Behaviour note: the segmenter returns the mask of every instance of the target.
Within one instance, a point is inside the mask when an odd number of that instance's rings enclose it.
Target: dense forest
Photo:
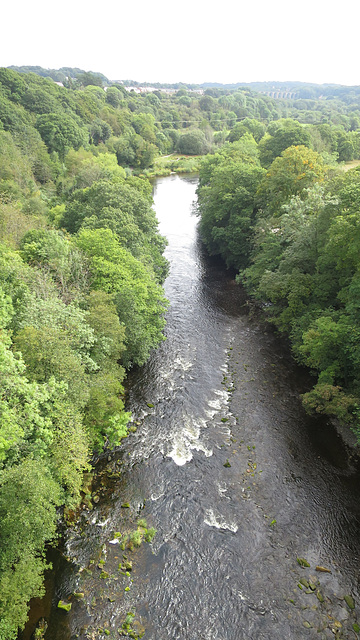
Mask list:
[[[258,299],[271,322],[291,337],[295,357],[316,372],[317,384],[304,398],[307,408],[337,416],[358,430],[359,358],[358,288],[359,283],[358,210],[360,203],[360,171],[353,169],[346,172],[338,164],[360,158],[360,104],[358,88],[291,99],[274,99],[249,87],[209,87],[202,90],[184,84],[169,92],[165,86],[139,93],[120,83],[112,83],[100,74],[63,68],[57,75],[38,68],[0,69],[0,592],[0,639],[13,640],[26,621],[29,598],[42,593],[46,546],[56,538],[58,521],[72,517],[84,496],[83,473],[90,468],[93,453],[118,445],[126,435],[130,417],[124,407],[124,381],[128,368],[142,365],[162,340],[167,303],[162,286],[169,268],[163,254],[167,241],[160,235],[152,204],[152,188],[148,176],[195,169],[201,161],[199,189],[200,232],[210,253],[221,255],[228,266],[235,267],[250,293]]]
[[[359,244],[360,166],[344,171],[312,148],[312,131],[288,120],[268,127],[268,131],[258,143],[248,133],[203,161],[198,190],[201,234],[210,254],[221,254],[227,265],[239,271],[237,277],[260,304],[266,317],[283,333],[290,337],[293,353],[298,362],[309,367],[317,378],[314,388],[302,397],[307,409],[332,416],[352,426],[360,442],[360,387]],[[333,136],[333,129],[329,127],[326,131]]]

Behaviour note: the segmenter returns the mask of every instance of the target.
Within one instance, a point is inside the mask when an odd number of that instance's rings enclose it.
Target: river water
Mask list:
[[[197,178],[173,176],[156,181],[153,198],[161,232],[170,241],[166,253],[172,267],[164,288],[170,302],[165,340],[146,365],[130,375],[128,404],[138,429],[109,460],[106,485],[94,487],[101,499],[91,512],[85,509],[81,521],[68,537],[65,553],[71,561],[61,559],[48,592],[48,640],[118,637],[126,612],[133,611],[139,628],[144,627],[146,640],[231,640],[356,637],[360,544],[359,469],[348,448],[327,420],[306,417],[298,395],[311,385],[307,374],[296,366],[277,336],[251,316],[244,292],[220,263],[207,257],[197,236],[197,219],[193,211]],[[140,516],[158,531],[152,542],[131,553],[133,564],[132,577],[115,574],[122,552],[114,542],[114,535],[128,520]],[[85,598],[74,600],[70,614],[56,609],[59,598],[69,599],[73,591],[84,591]],[[350,594],[355,602],[354,610],[342,599]],[[296,558],[305,558],[310,567],[301,567]],[[315,570],[320,565],[332,573]],[[98,577],[103,567],[109,575]]]

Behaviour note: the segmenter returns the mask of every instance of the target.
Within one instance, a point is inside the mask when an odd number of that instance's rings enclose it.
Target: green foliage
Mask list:
[[[22,153],[28,160],[35,180],[42,184],[44,184],[52,180],[55,176],[56,168],[50,157],[46,146],[37,130],[31,126],[23,126],[19,129],[14,130],[13,137],[15,143]]]
[[[260,140],[259,146],[261,165],[268,168],[274,160],[290,147],[295,146],[310,146],[310,135],[306,128],[296,121],[291,119],[285,119],[271,123],[267,130],[267,135]]]
[[[21,152],[17,147],[10,133],[4,131],[0,131],[0,201],[5,202],[13,201],[29,194],[29,191],[34,183],[33,176],[30,164],[27,158],[23,156]]]
[[[326,167],[320,155],[304,146],[290,146],[274,160],[262,178],[254,156],[243,156],[240,162],[235,160],[233,146],[241,143],[247,134],[243,133],[238,141],[203,161],[200,173],[199,192],[200,230],[210,253],[219,253],[227,263],[241,270],[239,277],[262,305],[267,318],[290,336],[293,352],[298,361],[311,368],[318,378],[313,390],[303,396],[306,409],[327,414],[351,425],[359,437],[360,361],[360,267],[359,263],[360,241],[358,220],[360,201],[360,172],[355,170],[339,174]],[[298,127],[289,127],[290,132],[299,131]]]
[[[46,402],[48,398],[46,391],[40,388],[35,384],[30,384],[27,379],[23,377],[25,367],[22,360],[17,360],[9,349],[10,341],[6,334],[1,336],[0,347],[1,398],[0,403],[0,464],[4,462],[9,455],[14,459],[18,457],[23,441],[27,439],[28,435],[39,430],[46,438],[51,428],[48,420],[42,415],[41,404]],[[6,318],[6,308],[1,315]],[[43,444],[39,443],[41,449]]]
[[[151,542],[155,536],[156,534],[156,529],[152,527],[148,529],[147,530],[144,537],[144,538],[146,542]]]
[[[125,373],[117,366],[125,349],[125,327],[120,323],[116,308],[110,295],[101,290],[96,291],[91,291],[86,301],[86,307],[88,312],[87,321],[94,332],[96,339],[92,347],[90,352],[93,359],[101,369],[111,370],[116,367],[118,377],[122,377]]]
[[[1,543],[0,562],[0,637],[11,640],[16,638],[18,627],[23,627],[27,619],[27,609],[29,598],[43,594],[42,579],[46,565],[44,559],[45,542],[54,539],[56,530],[56,506],[60,504],[60,495],[58,486],[42,463],[28,458],[24,460],[18,465],[0,472],[0,539]]]
[[[358,416],[359,404],[359,399],[344,391],[341,387],[319,382],[311,391],[303,395],[303,403],[308,412],[314,412],[331,416],[336,418],[344,423],[354,426],[354,430],[359,438]]]
[[[0,330],[7,328],[14,313],[13,305],[12,304],[11,297],[6,295],[0,286]]]
[[[163,281],[167,273],[168,265],[162,254],[165,247],[165,240],[158,233],[158,225],[154,212],[151,208],[151,202],[146,184],[143,180],[132,177],[125,180],[121,178],[111,181],[102,179],[86,189],[75,191],[70,198],[63,217],[61,223],[67,230],[73,233],[85,228],[90,229],[110,229],[116,234],[121,245],[153,272],[159,282]]]
[[[155,160],[153,167],[150,169],[143,172],[148,177],[157,177],[170,175],[172,172],[180,174],[185,174],[198,173],[202,158],[198,156],[182,156],[178,154],[173,154],[161,157]]]
[[[112,131],[111,127],[108,123],[103,120],[99,118],[95,118],[92,122],[90,126],[90,134],[91,140],[93,144],[98,145],[101,143],[105,143],[111,135]]]
[[[30,268],[23,261],[17,252],[13,250],[4,244],[0,243],[0,281],[2,289],[6,295],[10,296],[14,310],[13,318],[15,319],[23,304],[24,296],[28,294],[29,290],[29,284],[32,278],[32,273]]]
[[[86,129],[78,125],[74,118],[66,114],[46,113],[47,114],[37,116],[36,127],[39,132],[49,151],[58,153],[61,159],[64,159],[65,155],[72,148],[77,149],[84,147],[88,144],[88,133]]]
[[[69,400],[80,409],[86,405],[88,398],[88,388],[86,376],[86,369],[79,353],[72,349],[69,337],[58,329],[47,326],[36,328],[32,326],[26,326],[17,333],[14,341],[15,347],[21,351],[26,364],[29,378],[42,384],[52,376],[58,381],[63,381],[67,384]]]
[[[247,118],[238,123],[233,126],[228,136],[228,139],[231,143],[239,140],[248,133],[252,135],[258,144],[265,134],[266,129],[265,125],[261,122],[255,119]]]
[[[188,155],[204,155],[210,151],[210,145],[203,131],[199,129],[191,129],[191,130],[182,134],[179,139],[178,144],[178,151],[183,154]]]
[[[23,236],[20,244],[21,254],[26,262],[33,266],[39,266],[51,274],[52,278],[56,285],[58,293],[63,301],[67,303],[80,299],[85,296],[88,290],[88,282],[89,278],[88,267],[85,256],[78,249],[68,236],[61,232],[47,229],[33,229]]]
[[[116,235],[109,229],[88,230],[84,229],[78,234],[77,245],[89,256],[93,280],[92,284],[93,288],[104,291],[112,296],[121,322],[126,326],[126,351],[122,359],[124,364],[127,368],[131,363],[143,364],[148,357],[151,349],[158,345],[163,339],[162,330],[164,326],[163,314],[166,308],[166,301],[161,288],[140,261],[133,257],[128,250],[121,246]]]
[[[239,269],[247,265],[250,248],[249,239],[255,208],[255,196],[264,172],[255,161],[245,162],[247,147],[237,144],[236,153],[233,157],[233,149],[228,147],[225,154],[212,157],[201,166],[198,194],[199,211],[201,216],[200,227],[201,236],[211,254],[220,254],[228,266],[234,266]]]
[[[50,416],[54,427],[52,440],[49,449],[49,465],[55,479],[65,491],[65,496],[63,500],[67,506],[74,508],[79,504],[83,481],[83,473],[89,470],[89,461],[91,448],[96,442],[95,437],[92,437],[84,427],[82,413],[73,406],[68,400],[66,391],[63,391],[63,397],[57,388],[55,391]]]
[[[325,179],[326,171],[322,158],[316,153],[304,146],[291,146],[281,153],[281,156],[275,159],[268,170],[259,188],[258,195],[258,201],[260,206],[266,211],[272,214],[280,214],[281,206],[287,202],[291,196],[300,195],[306,189],[317,183],[321,182]]]
[[[96,339],[90,353],[99,368],[95,375],[90,377],[90,396],[85,413],[85,421],[93,440],[98,447],[103,445],[106,440],[110,447],[118,444],[127,433],[125,428],[130,416],[128,413],[124,413],[123,395],[124,391],[122,384],[125,372],[119,364],[125,351],[125,327],[120,324],[116,308],[112,300],[111,296],[101,291],[92,291],[87,300],[88,315],[87,320],[94,331]]]

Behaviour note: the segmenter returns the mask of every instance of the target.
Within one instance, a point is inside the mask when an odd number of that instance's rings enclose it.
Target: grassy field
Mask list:
[[[342,167],[342,168],[344,171],[348,171],[348,170],[356,167],[360,165],[360,160],[351,160],[353,161],[346,162]]]
[[[171,154],[166,156],[162,156],[156,159],[152,167],[142,172],[142,173],[148,177],[153,177],[166,176],[172,173],[197,173],[199,170],[200,163],[202,156],[187,156],[179,154]]]

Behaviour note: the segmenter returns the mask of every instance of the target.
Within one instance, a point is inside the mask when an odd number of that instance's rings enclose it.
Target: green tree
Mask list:
[[[22,199],[23,196],[29,195],[29,192],[35,184],[34,179],[29,160],[23,155],[16,145],[13,138],[9,132],[0,131],[0,201],[9,202]]]
[[[168,264],[162,255],[167,241],[158,234],[158,225],[155,214],[151,207],[151,196],[148,182],[134,177],[124,180],[120,179],[115,181],[103,180],[95,183],[87,189],[75,191],[67,203],[66,210],[60,224],[73,234],[82,228],[89,228],[93,229],[108,228],[117,234],[120,243],[151,270],[159,282],[163,282],[167,274]]]
[[[182,134],[181,135],[178,142],[178,148],[179,152],[188,155],[204,155],[210,151],[210,146],[203,131],[199,129],[192,129]]]
[[[102,89],[103,83],[102,78],[100,74],[96,74],[91,72],[84,72],[80,74],[78,74],[76,79],[78,84],[83,86],[86,87],[90,86],[101,87]]]
[[[54,539],[56,531],[56,508],[60,503],[60,492],[58,486],[41,462],[30,459],[26,459],[18,465],[0,472],[0,539],[1,543],[0,562],[0,637],[9,640],[13,640],[17,637],[18,627],[23,628],[27,619],[28,602],[31,598],[43,595],[43,572],[47,566],[44,559],[45,544]]]
[[[162,289],[151,276],[147,269],[123,247],[119,243],[116,235],[109,229],[90,230],[84,229],[77,236],[77,245],[89,256],[93,280],[92,285],[94,289],[99,289],[111,295],[114,301],[120,321],[126,327],[126,351],[122,358],[123,364],[127,367],[133,363],[141,365],[146,361],[152,348],[156,347],[164,338],[162,332],[164,325],[164,315],[166,308],[166,302]]]
[[[84,298],[88,291],[89,274],[86,258],[69,238],[63,232],[47,229],[33,229],[24,235],[20,244],[21,254],[25,261],[32,266],[39,266],[50,272],[59,294],[63,302],[67,303]]]
[[[112,130],[110,125],[106,122],[99,118],[95,118],[92,122],[89,127],[91,140],[95,146],[101,143],[105,143],[109,139],[112,134]]]
[[[250,133],[258,144],[265,134],[266,129],[265,125],[261,122],[255,119],[245,118],[240,122],[236,123],[231,130],[228,136],[228,139],[231,143],[241,139],[245,134]]]
[[[85,422],[97,447],[103,446],[105,441],[111,446],[119,444],[120,440],[126,433],[125,427],[130,415],[124,412],[124,404],[123,400],[124,390],[122,384],[125,372],[119,364],[126,350],[125,343],[125,328],[119,321],[119,317],[111,296],[103,291],[99,290],[91,292],[87,300],[88,322],[94,331],[96,339],[91,351],[91,356],[100,369],[90,379],[90,396],[85,413]]]
[[[120,104],[124,97],[123,93],[119,89],[118,87],[112,86],[107,88],[106,93],[106,102],[115,108],[119,107]]]
[[[209,184],[199,188],[200,232],[207,248],[211,254],[220,254],[228,266],[233,266],[238,269],[247,266],[250,249],[250,240],[255,204],[255,197],[258,187],[263,175],[263,170],[255,164],[248,164],[226,158],[222,160],[219,164],[212,169]]]
[[[69,115],[53,113],[45,113],[47,114],[37,116],[36,127],[39,132],[49,151],[58,153],[61,159],[64,159],[67,152],[72,148],[77,149],[87,146],[89,141],[89,135],[85,127],[78,125],[74,118]]]
[[[323,181],[326,175],[326,167],[320,155],[304,146],[291,146],[281,153],[281,156],[275,159],[264,177],[258,191],[258,202],[263,209],[272,214],[279,215],[281,210],[281,206],[287,202],[292,195],[301,195],[308,188],[314,184]]]
[[[267,135],[263,137],[259,143],[260,158],[262,166],[269,167],[274,160],[290,147],[297,146],[310,146],[310,135],[307,129],[297,121],[290,119],[284,119],[269,124],[267,131]]]

